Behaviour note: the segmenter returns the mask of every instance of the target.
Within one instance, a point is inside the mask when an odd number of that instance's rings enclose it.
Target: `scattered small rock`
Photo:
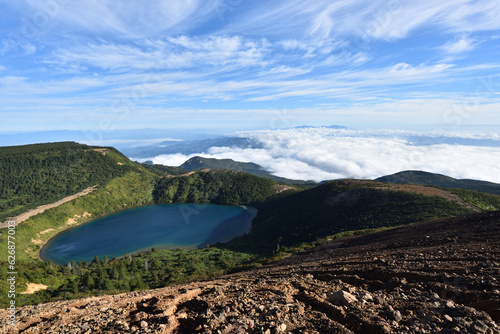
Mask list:
[[[333,304],[338,305],[345,306],[350,305],[357,302],[358,301],[356,297],[350,293],[342,290],[340,290],[330,295],[329,299]]]

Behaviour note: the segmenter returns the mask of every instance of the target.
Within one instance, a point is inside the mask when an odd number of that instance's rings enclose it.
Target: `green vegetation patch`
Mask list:
[[[158,182],[153,193],[154,199],[156,204],[181,203],[208,203],[224,205],[241,205],[252,204],[263,201],[277,192],[276,187],[277,183],[273,181],[248,174],[238,172],[219,170],[221,171],[198,172],[189,176],[169,178],[162,178]]]
[[[466,202],[475,206],[485,211],[493,211],[500,210],[500,196],[491,194],[474,191],[461,189],[445,189],[457,195],[462,198]]]
[[[455,179],[444,175],[420,171],[403,171],[398,173],[378,178],[377,181],[386,182],[406,184],[428,185],[432,186],[470,190],[500,195],[500,184],[478,180],[464,179]]]
[[[99,184],[104,185],[111,179],[122,176],[135,168],[133,163],[113,148],[94,147],[68,142],[28,145],[22,146],[0,147],[0,221],[20,214],[41,205],[51,203],[95,185]]]
[[[25,290],[26,283],[35,282],[48,285],[52,288],[31,295],[17,294],[17,306],[60,300],[72,299],[98,295],[118,293],[162,287],[192,281],[207,279],[226,273],[251,267],[255,257],[248,254],[222,249],[208,247],[204,249],[188,250],[160,250],[152,249],[152,251],[123,257],[119,259],[100,259],[96,257],[92,262],[73,262],[66,266],[58,266],[48,262],[29,262],[23,263],[23,270],[19,270],[18,281],[19,292]],[[8,302],[7,295],[2,284],[2,293],[0,297],[0,307],[5,307]],[[0,279],[6,283],[7,265],[3,262],[1,270]]]
[[[188,173],[189,171],[185,169],[177,167],[166,166],[157,164],[153,164],[150,160],[149,162],[143,163],[140,164],[142,169],[148,170],[154,173],[159,176],[178,175],[180,175]]]
[[[473,211],[457,203],[438,197],[400,191],[393,191],[373,188],[371,183],[361,182],[332,181],[312,189],[273,199],[258,205],[258,214],[253,223],[251,232],[228,243],[230,249],[245,251],[257,251],[261,254],[269,254],[278,247],[291,247],[306,242],[312,242],[319,238],[347,231],[404,225],[420,221],[424,221],[472,213]]]
[[[66,274],[59,266],[51,264],[48,268],[38,257],[38,253],[43,244],[54,235],[69,227],[67,223],[70,218],[78,223],[84,223],[96,218],[122,210],[148,204],[153,204],[152,194],[154,179],[148,174],[142,174],[135,172],[130,172],[123,176],[115,179],[106,185],[89,194],[37,215],[15,227],[16,257],[16,266],[18,274],[18,292],[24,291],[26,282],[46,284],[54,288],[66,283],[67,279]],[[31,300],[35,302],[47,301],[54,296],[45,292],[40,292],[40,299],[31,295],[17,295],[22,300]],[[7,229],[1,229],[0,234],[0,247],[7,255]],[[0,282],[0,295],[3,299],[7,296],[8,282],[2,278]],[[7,260],[1,262],[2,276],[6,273]],[[2,303],[6,300],[0,299]]]
[[[242,172],[276,181],[281,183],[305,186],[310,187],[317,185],[314,181],[294,180],[276,176],[263,169],[260,165],[253,163],[240,162],[229,159],[217,159],[197,156],[191,158],[181,165],[180,167],[191,171],[195,171],[205,169],[223,169]]]

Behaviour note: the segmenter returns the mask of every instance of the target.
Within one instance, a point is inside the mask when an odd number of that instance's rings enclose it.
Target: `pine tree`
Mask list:
[[[74,279],[76,280],[71,280],[68,284],[68,291],[74,294],[77,294],[79,292],[79,288],[78,279]]]
[[[111,271],[110,275],[112,279],[119,279],[119,277],[120,275],[118,270],[114,267],[113,267]]]
[[[101,264],[101,260],[97,257],[99,256],[95,256],[91,263],[93,265],[100,266]]]
[[[125,279],[128,275],[127,267],[123,261],[121,261],[119,269],[119,279],[121,280],[125,280]]]
[[[93,290],[95,287],[95,282],[92,276],[93,275],[87,274],[86,278],[84,280],[84,289],[87,290]]]
[[[79,267],[77,263],[73,260],[71,263],[72,273],[76,275],[79,273]]]
[[[139,262],[138,264],[139,259],[135,258],[134,258],[130,264],[129,267],[129,269],[131,273],[135,273],[138,272],[140,264]]]
[[[115,290],[115,288],[113,284],[109,278],[105,279],[103,286],[104,286],[104,290],[109,291]]]

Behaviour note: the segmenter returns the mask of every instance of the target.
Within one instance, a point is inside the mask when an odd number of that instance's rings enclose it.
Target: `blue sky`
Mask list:
[[[240,130],[283,128],[305,124],[314,125],[339,124],[354,127],[446,129],[459,130],[487,124],[491,127],[500,124],[500,4],[497,0],[411,1],[320,0],[308,1],[179,0],[159,1],[60,0],[14,1],[0,0],[0,132],[10,131],[160,128]]]

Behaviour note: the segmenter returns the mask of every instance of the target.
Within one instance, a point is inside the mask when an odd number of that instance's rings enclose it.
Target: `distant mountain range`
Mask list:
[[[348,127],[336,125],[326,126],[317,126],[301,125],[303,126],[298,126],[294,127],[294,129],[298,129],[313,128],[321,128],[338,129],[349,129]]]
[[[375,179],[375,181],[404,184],[408,184],[425,185],[469,190],[500,195],[500,184],[485,181],[466,179],[455,179],[451,177],[440,174],[421,171],[414,171],[413,170],[400,172]],[[196,171],[204,169],[225,169],[243,172],[288,184],[317,184],[313,181],[293,180],[276,176],[271,174],[258,164],[235,161],[231,159],[218,159],[196,156],[183,163],[179,168],[191,171]]]
[[[500,195],[500,184],[490,182],[467,179],[456,179],[444,175],[421,171],[403,171],[394,174],[377,178],[376,181],[406,184],[412,184],[436,186],[440,187],[464,189]]]
[[[204,130],[194,129],[187,131],[180,129],[160,129],[144,128],[142,129],[118,129],[102,131],[96,130],[65,130],[43,131],[14,133],[14,132],[0,133],[0,147],[5,146],[22,145],[45,142],[58,142],[71,141],[89,145],[112,146],[121,151],[128,148],[154,146],[159,142],[168,138],[178,141],[191,141],[204,139],[214,137],[214,133],[206,133]]]
[[[240,148],[244,149],[249,148],[263,148],[262,144],[255,140],[248,138],[231,136],[192,140],[179,142],[180,141],[164,141],[157,144],[137,147],[120,148],[121,152],[130,157],[139,159],[144,158],[150,158],[165,154],[183,154],[185,155],[206,153],[211,147],[221,147]],[[315,126],[303,125],[292,128],[295,129],[323,128],[334,129],[347,129],[349,128],[339,125],[321,126]]]
[[[439,174],[422,171],[410,171],[400,172],[375,179],[375,181],[404,184],[427,185],[432,186],[470,190],[498,195],[500,195],[500,184],[485,181],[466,179],[455,179],[451,177]],[[230,159],[219,159],[196,156],[188,160],[178,167],[184,170],[195,171],[206,169],[224,169],[242,172],[288,184],[304,184],[315,185],[315,181],[293,180],[273,175],[257,164],[249,162],[241,162]]]
[[[218,137],[220,138],[215,138],[199,140],[179,142],[167,141],[162,142],[157,145],[139,147],[124,149],[121,151],[127,156],[135,158],[150,158],[165,154],[182,154],[186,155],[207,152],[212,147],[226,147],[249,148],[262,148],[261,144],[248,138],[234,137]]]

